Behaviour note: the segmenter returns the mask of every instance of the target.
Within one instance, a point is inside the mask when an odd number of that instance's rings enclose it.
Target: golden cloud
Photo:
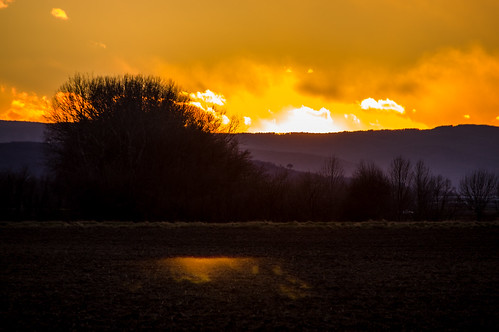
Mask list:
[[[107,45],[105,43],[94,41],[90,41],[90,44],[94,47],[105,49],[107,48]]]
[[[235,58],[214,63],[167,63],[158,59],[148,70],[173,79],[182,85],[187,84],[189,91],[216,91],[225,96],[224,106],[228,113],[244,118],[249,131],[268,130],[273,127],[282,132],[286,119],[293,119],[307,113],[302,106],[317,111],[324,109],[329,110],[333,124],[326,125],[329,131],[346,130],[417,128],[429,128],[442,125],[468,123],[498,124],[499,94],[499,55],[478,46],[465,49],[445,49],[423,56],[414,62],[403,65],[375,65],[371,62],[355,61],[338,64],[316,64],[312,65],[288,62],[282,63],[245,58]],[[383,96],[383,99],[368,99],[372,96]],[[290,129],[304,131],[308,129],[300,129],[293,125]],[[321,124],[317,130],[325,131]]]
[[[69,18],[64,10],[60,8],[53,8],[51,11],[52,16],[53,16],[58,19],[64,20],[68,20]]]
[[[424,56],[411,66],[400,68],[393,68],[359,63],[346,65],[342,68],[325,68],[321,71],[317,70],[313,75],[302,75],[298,77],[296,89],[304,95],[332,102],[349,103],[360,100],[362,108],[381,109],[391,109],[397,111],[400,115],[418,123],[423,123],[430,127],[448,124],[459,124],[472,119],[474,123],[497,125],[496,117],[499,104],[499,54],[490,52],[479,46],[475,46],[465,49],[449,48]],[[384,95],[391,99],[363,101],[368,95]],[[463,116],[468,114],[469,120]]]
[[[324,70],[309,72],[310,67],[290,66],[278,66],[247,60],[227,61],[224,66],[202,67],[198,72],[191,69],[181,72],[179,68],[198,68],[194,66],[175,66],[163,64],[154,70],[174,78],[181,85],[185,82],[204,82],[209,85],[209,89],[190,95],[196,106],[207,110],[205,99],[210,97],[211,91],[218,91],[217,95],[222,95],[224,107],[228,113],[238,116],[245,124],[238,129],[251,132],[334,132],[348,130],[360,130],[386,128],[399,129],[405,126],[413,128],[428,128],[425,124],[409,119],[402,106],[390,99],[376,101],[378,109],[386,109],[394,111],[373,112],[369,109],[361,109],[359,100],[363,100],[367,93],[360,98],[352,98],[336,101],[323,96],[306,93],[299,87],[304,77],[323,76]],[[364,91],[374,91],[369,88]],[[253,85],[260,82],[260,86]],[[232,77],[229,73],[235,73]]]
[[[225,104],[226,100],[224,96],[220,94],[217,94],[208,89],[204,92],[191,93],[190,96],[191,99],[198,103],[201,101],[208,104],[215,104],[221,106]]]
[[[152,61],[141,64],[153,73],[159,73],[166,77],[173,79],[189,91],[204,91],[208,89],[214,91],[223,91],[223,94],[227,97],[236,91],[246,91],[251,94],[256,95],[263,95],[271,86],[277,84],[276,79],[281,81],[282,77],[275,75],[276,70],[271,66],[259,62],[244,58],[225,59],[219,62],[209,64],[200,62],[172,63],[168,63],[161,59],[157,58]]]
[[[6,100],[10,99],[10,103],[4,109],[0,109],[0,119],[5,120],[19,120],[23,121],[46,122],[45,116],[51,109],[51,101],[45,96],[40,97],[34,93],[18,92],[16,88],[10,88],[10,94],[7,94],[7,90],[3,86],[1,90],[2,94],[2,99]]]
[[[0,0],[0,9],[6,8],[10,5],[9,4],[13,2],[15,0]]]
[[[489,53],[477,46],[465,51],[453,49],[445,50],[422,60],[418,67],[407,73],[405,79],[419,85],[418,92],[400,97],[406,105],[412,105],[417,111],[412,114],[413,118],[432,125],[449,124],[461,124],[463,117],[470,119],[475,123],[492,124],[499,108],[499,96],[497,92],[499,88],[499,55]]]
[[[370,109],[389,110],[393,110],[402,114],[405,112],[405,109],[392,100],[388,99],[384,100],[379,99],[381,100],[376,101],[375,99],[371,98],[367,98],[362,101],[360,105],[362,109],[366,110]]]

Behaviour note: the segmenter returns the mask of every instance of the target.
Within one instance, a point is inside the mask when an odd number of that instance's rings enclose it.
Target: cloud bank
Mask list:
[[[118,11],[114,2],[100,1],[98,10],[84,2],[68,2],[66,10],[77,10],[79,19],[72,21],[70,29],[59,29],[45,20],[51,7],[38,0],[22,0],[1,11],[0,30],[9,32],[0,36],[2,48],[0,55],[0,81],[20,91],[33,91],[37,96],[50,95],[73,73],[78,72],[100,75],[133,74],[155,75],[174,80],[186,91],[215,91],[225,97],[223,109],[244,119],[249,131],[259,127],[260,120],[282,122],[286,118],[299,117],[294,110],[303,115],[307,113],[302,106],[318,112],[323,109],[329,111],[333,127],[342,130],[413,127],[422,128],[461,123],[499,124],[499,41],[497,37],[499,2],[490,0],[462,1],[442,0],[426,1],[360,0],[299,2],[286,2],[286,11],[282,10],[282,1],[257,0],[229,5],[224,1],[202,2],[193,7],[184,2],[151,1],[146,4],[130,0],[122,0]],[[54,18],[66,21],[70,19],[64,9],[54,7]],[[3,110],[10,108],[13,97],[8,101],[0,101]],[[14,1],[0,0],[0,8],[6,8]]]

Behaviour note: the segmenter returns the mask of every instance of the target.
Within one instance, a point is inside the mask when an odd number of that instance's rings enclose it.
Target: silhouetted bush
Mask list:
[[[390,182],[381,169],[373,163],[361,162],[353,175],[349,186],[348,193],[345,204],[344,218],[356,221],[372,219],[377,220],[388,217],[390,205]]]

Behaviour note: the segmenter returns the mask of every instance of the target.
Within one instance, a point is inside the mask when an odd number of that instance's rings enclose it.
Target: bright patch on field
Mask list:
[[[180,282],[186,281],[195,284],[205,284],[218,283],[218,285],[226,285],[231,287],[238,285],[244,287],[253,287],[259,284],[265,284],[264,288],[268,288],[286,298],[293,300],[299,299],[308,296],[309,285],[287,272],[279,265],[263,259],[247,257],[174,257],[160,260],[159,263],[175,281]]]

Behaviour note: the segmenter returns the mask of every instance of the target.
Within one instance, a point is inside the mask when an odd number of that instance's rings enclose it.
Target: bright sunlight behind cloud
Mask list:
[[[226,100],[224,96],[220,94],[217,94],[207,89],[204,93],[202,92],[192,93],[191,92],[190,97],[196,101],[203,101],[206,103],[211,104],[215,104],[221,106],[225,104]]]
[[[302,106],[299,108],[295,108],[281,114],[279,118],[270,120],[265,120],[261,121],[261,126],[254,129],[255,132],[273,132],[277,133],[296,132],[312,132],[321,133],[336,132],[340,130],[335,124],[331,116],[331,112],[326,108],[322,108],[318,111],[306,106]]]
[[[403,114],[405,111],[404,107],[401,106],[392,100],[388,99],[384,100],[379,99],[381,100],[376,101],[375,99],[371,98],[366,98],[368,99],[364,99],[361,103],[361,108],[365,110],[370,109],[391,110],[393,110]]]

